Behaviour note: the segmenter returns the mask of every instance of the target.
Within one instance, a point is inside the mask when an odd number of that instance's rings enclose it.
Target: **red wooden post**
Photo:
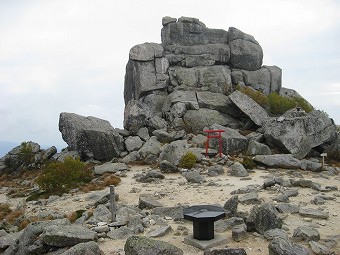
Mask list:
[[[218,144],[219,142],[219,150],[220,158],[222,155],[222,140],[221,133],[226,132],[223,130],[205,130],[203,131],[209,133],[207,134],[206,149],[206,158],[208,155],[208,150],[210,138],[217,138],[219,139]]]

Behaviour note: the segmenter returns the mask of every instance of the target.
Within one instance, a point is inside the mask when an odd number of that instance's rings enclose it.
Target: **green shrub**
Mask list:
[[[253,160],[252,157],[244,157],[241,163],[246,169],[253,169],[257,166],[256,165]]]
[[[39,187],[49,194],[55,194],[60,195],[70,190],[78,187],[85,183],[87,183],[91,181],[93,177],[92,171],[86,168],[86,164],[82,162],[78,159],[74,159],[71,157],[67,157],[64,162],[57,162],[49,164],[37,178],[37,183]]]
[[[268,97],[261,92],[253,89],[249,87],[243,87],[237,86],[237,90],[245,94],[251,98],[262,107],[265,108],[267,108],[269,103]]]
[[[297,106],[301,107],[306,113],[308,113],[314,110],[314,109],[311,104],[308,103],[308,101],[301,97],[293,97],[293,98],[295,101]]]
[[[301,97],[285,97],[280,95],[276,92],[266,95],[259,91],[254,90],[250,87],[243,86],[243,87],[237,85],[236,89],[245,94],[251,98],[262,107],[267,110],[269,114],[276,115],[280,115],[293,108],[298,107],[302,108],[306,113],[310,112],[315,109],[308,103],[308,101]]]
[[[181,168],[185,168],[189,169],[193,168],[197,160],[197,159],[196,155],[189,151],[185,154],[185,156],[184,154],[180,160],[179,165]]]
[[[26,142],[22,142],[19,154],[19,158],[23,161],[24,165],[26,166],[34,162],[34,155],[32,147],[30,143]]]
[[[275,92],[268,95],[269,102],[269,106],[270,112],[271,113],[275,115],[279,115],[284,113],[287,111],[296,107],[296,103],[294,99],[289,98],[281,96],[277,93]]]

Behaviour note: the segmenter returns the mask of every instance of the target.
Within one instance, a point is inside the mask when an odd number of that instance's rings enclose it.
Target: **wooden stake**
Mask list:
[[[116,220],[116,209],[115,192],[115,187],[114,185],[110,185],[110,202],[111,218],[111,222],[115,222]]]

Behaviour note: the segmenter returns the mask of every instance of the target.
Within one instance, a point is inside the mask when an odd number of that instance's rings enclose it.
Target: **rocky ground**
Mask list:
[[[138,207],[140,197],[147,195],[159,202],[164,206],[169,207],[182,205],[187,206],[202,204],[218,204],[222,206],[232,197],[231,193],[246,193],[238,195],[239,199],[238,212],[249,212],[254,205],[265,202],[271,202],[275,204],[282,204],[274,200],[284,200],[281,195],[287,190],[298,190],[298,196],[289,196],[289,204],[300,206],[300,212],[288,213],[280,213],[280,217],[284,220],[283,229],[294,242],[301,244],[309,250],[310,254],[314,254],[308,242],[292,238],[295,228],[308,225],[317,230],[320,235],[320,243],[325,245],[335,254],[340,254],[340,246],[337,244],[340,240],[340,192],[334,187],[340,187],[340,176],[329,176],[327,172],[317,173],[299,170],[257,169],[251,172],[249,176],[242,178],[228,175],[228,168],[224,166],[225,174],[210,177],[206,171],[200,174],[205,180],[201,183],[192,183],[187,181],[183,174],[179,173],[165,174],[165,179],[158,179],[154,182],[138,182],[135,178],[151,169],[146,166],[131,166],[130,170],[123,175],[121,184],[116,187],[116,191],[119,195],[119,204]],[[79,193],[67,194],[60,197],[52,197],[42,203],[23,203],[24,198],[10,199],[5,195],[6,187],[1,187],[0,203],[10,203],[14,209],[19,206],[24,207],[26,215],[56,214],[63,215],[82,209],[88,209],[93,207],[94,198],[109,192],[109,188],[101,191],[95,191],[88,193]],[[223,220],[216,223],[215,230],[227,238],[227,242],[219,247],[244,248],[248,255],[267,254],[269,241],[264,236],[257,233],[246,233],[246,238],[237,242],[232,238],[232,227],[224,227]],[[183,250],[185,254],[203,254],[203,251],[183,243],[183,239],[186,234],[192,234],[192,223],[188,221],[176,221],[171,217],[164,216],[163,220],[171,227],[171,231],[158,239],[172,244]],[[106,254],[124,254],[124,246],[126,239],[116,238],[112,239],[104,235],[98,235],[101,236],[98,241],[100,249]],[[298,187],[287,187],[277,184],[270,187],[268,180],[273,180],[273,176],[277,179],[286,180],[292,179],[297,180],[303,179],[305,184],[309,181],[321,184],[321,187],[329,186],[333,188],[317,190],[310,185],[295,185]],[[328,218],[316,215],[308,215],[301,213],[304,208],[321,209],[323,213],[328,212]],[[148,235],[150,231],[160,227],[156,224],[148,227],[141,235]],[[253,195],[257,193],[259,198],[253,197],[247,199],[243,196]],[[269,186],[266,190],[262,188],[265,181]],[[147,213],[151,210],[143,209]]]

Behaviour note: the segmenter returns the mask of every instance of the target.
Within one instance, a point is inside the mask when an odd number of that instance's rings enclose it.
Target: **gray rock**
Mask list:
[[[93,241],[89,241],[91,242],[80,243],[72,247],[65,252],[64,252],[60,255],[78,255],[82,254],[91,255],[96,255],[101,254],[101,251],[97,242]]]
[[[253,42],[241,39],[236,39],[229,42],[231,56],[230,57],[230,63],[232,67],[251,71],[252,70],[256,70],[260,68],[262,64],[263,52],[261,46]]]
[[[247,154],[250,155],[254,156],[259,155],[271,155],[271,149],[266,145],[253,140],[249,141],[248,149],[247,150]]]
[[[4,157],[0,158],[0,171],[6,169],[11,172],[11,171],[15,171],[20,170],[24,168],[29,168],[33,163],[33,165],[38,164],[43,162],[43,158],[42,157],[43,153],[40,149],[40,145],[34,142],[30,141],[28,142],[23,142],[21,145],[17,146],[8,152]]]
[[[64,112],[60,114],[59,121],[59,129],[62,134],[62,138],[68,145],[70,150],[78,151],[90,158],[93,158],[99,160],[109,160],[114,157],[118,157],[123,148],[123,139],[108,121],[93,117],[86,117],[71,113],[66,113]]]
[[[226,132],[221,133],[222,141],[222,151],[225,155],[238,153],[244,150],[248,147],[248,139],[243,136],[236,130],[222,126],[217,124],[213,124],[211,127],[216,130],[223,130]],[[211,144],[213,148],[218,149],[219,144],[218,143],[218,139],[211,139]]]
[[[229,229],[237,225],[245,224],[243,218],[233,217],[231,217],[231,218],[219,220],[214,223],[214,227],[215,231],[219,233],[224,232]]]
[[[170,143],[176,140],[180,140],[181,139],[185,136],[185,132],[184,130],[168,132],[165,130],[155,130],[151,133],[158,138],[156,139],[162,143]]]
[[[195,136],[188,142],[194,146],[196,146],[200,148],[205,148],[205,144],[207,140],[207,137],[201,134],[199,134]]]
[[[106,173],[115,173],[119,171],[125,171],[129,170],[129,167],[124,163],[103,163],[105,164],[95,166],[94,169],[95,174],[101,174],[99,175]]]
[[[141,209],[152,209],[156,207],[163,207],[163,204],[159,202],[155,199],[149,196],[141,196],[139,199],[138,208]]]
[[[3,229],[0,229],[0,238],[7,235],[9,234]]]
[[[126,66],[126,70],[124,86],[124,93],[125,105],[127,105],[130,100],[138,100],[147,93],[148,93],[154,90],[158,90],[163,89],[167,87],[169,78],[166,74],[167,70],[169,64],[167,59],[160,56],[152,60],[148,61],[140,61],[129,59],[129,60]]]
[[[237,39],[241,39],[258,44],[258,43],[253,36],[245,33],[238,29],[234,27],[229,27],[228,34],[229,34],[228,41],[229,42]]]
[[[134,231],[129,228],[125,226],[123,226],[117,229],[114,229],[107,233],[107,237],[114,240],[120,240],[128,238],[134,235]]]
[[[229,97],[232,102],[253,121],[256,125],[261,126],[267,121],[269,117],[266,111],[258,104],[252,99],[246,95],[239,91],[234,91]]]
[[[291,181],[292,186],[297,187],[309,188],[319,191],[323,190],[322,189],[321,184],[313,182],[314,181],[303,179],[296,180],[294,179],[289,180]]]
[[[139,161],[140,160],[140,156],[139,152],[135,151],[132,151],[132,152],[125,156],[121,159],[121,162],[127,164],[133,162]]]
[[[295,229],[294,230],[293,235],[294,239],[298,240],[309,241],[319,241],[320,239],[320,235],[317,229],[310,226],[300,226]]]
[[[109,222],[109,221],[111,218],[111,213],[109,209],[104,205],[101,204],[97,206],[93,212],[93,217],[99,221],[104,222]]]
[[[273,155],[256,155],[253,159],[255,162],[263,164],[269,167],[276,168],[296,169],[299,169],[301,166],[301,161],[290,154],[277,154]]]
[[[178,167],[172,164],[166,160],[162,160],[160,163],[159,167],[162,173],[175,173],[179,171]]]
[[[141,218],[144,216],[145,216],[140,209],[136,208],[120,207],[116,212],[116,220],[117,224],[121,226],[124,225],[128,224],[128,223],[132,218],[137,217]]]
[[[138,150],[143,146],[143,142],[139,136],[130,136],[125,139],[125,147],[129,152],[133,151],[137,151]]]
[[[234,163],[234,164],[230,166],[230,170],[229,172],[231,176],[242,177],[250,176],[248,172],[241,163],[237,162]]]
[[[223,126],[230,125],[236,127],[240,127],[241,125],[239,121],[232,117],[228,115],[215,110],[205,109],[207,108],[202,108],[198,110],[188,110],[185,115],[184,114],[183,120],[187,129],[186,131],[189,132],[197,133],[202,132],[204,128],[211,125],[215,123]]]
[[[248,238],[248,234],[246,229],[246,225],[242,224],[242,225],[235,226],[232,230],[232,239],[237,242],[239,242]]]
[[[268,240],[272,240],[277,237],[284,238],[282,239],[286,239],[288,240],[289,238],[287,234],[284,230],[276,228],[277,229],[271,229],[264,232],[264,237]]]
[[[139,129],[137,133],[138,136],[144,141],[146,141],[150,139],[150,136],[147,128],[145,127],[143,127]]]
[[[182,250],[178,248],[171,244],[167,243],[163,241],[151,239],[146,237],[134,236],[127,238],[124,248],[124,250],[126,255],[151,255],[149,254],[158,255],[165,255],[163,254],[172,255],[182,255],[184,254]]]
[[[200,109],[197,101],[196,94],[194,91],[175,91],[168,95],[168,96],[165,102],[164,101],[163,112],[167,112],[171,110],[171,107],[177,103],[183,103],[185,104],[187,109],[196,110]]]
[[[330,251],[328,247],[315,241],[309,241],[309,244],[312,250],[315,254],[322,255],[326,255],[335,254],[331,251]]]
[[[204,177],[197,172],[195,171],[190,171],[186,172],[183,172],[182,174],[188,182],[193,183],[200,183],[200,184],[204,182],[205,181]]]
[[[15,244],[8,247],[5,253],[7,255],[23,254],[36,253],[43,253],[47,252],[46,246],[40,241],[41,235],[47,227],[57,226],[61,226],[65,227],[70,224],[70,221],[66,219],[59,219],[57,220],[48,221],[34,222],[29,224],[21,233]]]
[[[267,121],[264,127],[264,133],[267,143],[284,151],[288,151],[296,157],[300,159],[304,158],[308,154],[311,149],[324,143],[333,140],[336,136],[336,127],[332,120],[326,115],[320,111],[313,111],[307,114],[304,112],[303,116],[293,117],[284,115],[279,119],[273,118]]]
[[[165,47],[165,56],[169,61],[171,65],[180,65],[184,67],[206,66],[210,66],[215,64],[215,62],[224,63],[228,63],[230,56],[230,50],[228,44],[215,43],[217,44],[195,45],[191,46],[171,45]]]
[[[5,249],[12,245],[15,245],[20,236],[21,236],[22,232],[23,231],[18,232],[14,232],[14,233],[7,234],[5,230],[3,230],[6,234],[1,236],[0,239],[0,252],[1,250],[1,249]]]
[[[297,205],[296,205],[289,203],[279,203],[275,205],[275,206],[280,213],[298,213],[300,209],[301,208]]]
[[[147,165],[156,165],[158,162],[158,156],[151,154],[149,155],[144,159],[144,163]]]
[[[290,189],[283,191],[283,194],[288,196],[289,197],[294,197],[298,196],[299,192],[299,190],[297,189]]]
[[[129,53],[129,57],[131,60],[144,61],[148,61],[153,60],[157,57],[161,57],[163,52],[163,48],[162,45],[154,43],[146,43],[142,44],[136,45],[135,46],[131,48]]]
[[[229,199],[227,200],[223,207],[226,211],[226,215],[229,217],[232,217],[237,215],[238,201],[239,203],[238,195],[234,195]]]
[[[51,147],[47,149],[42,152],[42,158],[43,162],[45,160],[51,159],[57,152],[57,148],[54,146]]]
[[[329,217],[329,213],[320,209],[306,208],[300,208],[299,210],[299,214],[304,217],[316,218],[323,219],[328,219]]]
[[[242,248],[211,248],[204,251],[204,255],[247,255],[246,251]]]
[[[205,26],[205,24],[200,21],[196,18],[180,17],[177,22],[174,22],[173,19],[168,23],[167,21],[170,19],[166,19],[167,23],[164,24],[161,32],[162,44],[163,46],[174,45],[182,45],[186,46],[199,45],[220,43],[223,44],[227,44],[228,40],[228,32],[224,30],[220,29],[210,29]]]
[[[200,108],[205,108],[213,110],[216,110],[223,113],[230,114],[232,115],[236,113],[237,110],[234,105],[229,98],[229,97],[223,94],[219,93],[214,93],[207,91],[203,91],[205,92],[197,92],[197,97],[198,103]]]
[[[309,160],[304,159],[302,160],[301,161],[301,169],[303,170],[307,170],[315,172],[321,172],[322,170],[322,164],[320,163]]]
[[[133,230],[134,234],[139,234],[144,232],[144,226],[143,221],[141,217],[136,215],[137,216],[134,216],[130,217],[129,221],[127,225],[127,227]]]
[[[261,67],[261,68],[257,70],[251,71],[242,70],[244,81],[247,86],[251,86],[253,88],[258,91],[261,91],[262,93],[267,95],[271,93],[271,75],[270,71],[266,68],[265,67]]]
[[[224,167],[220,165],[214,165],[216,166],[212,166],[208,168],[208,175],[211,175],[212,173],[216,173],[212,175],[214,176],[219,175],[223,175],[224,173]]]
[[[176,219],[183,219],[183,209],[187,207],[181,206],[176,206],[174,207],[159,207],[152,209],[152,213],[163,217],[170,217]]]
[[[275,92],[280,93],[282,86],[282,69],[276,66],[264,66],[264,68],[268,69],[270,73],[271,81],[270,86],[270,90],[271,92]]]
[[[261,234],[268,230],[282,227],[282,220],[279,216],[277,211],[273,204],[269,203],[265,203],[259,206],[254,206],[251,210],[250,214],[246,221],[247,229],[249,231],[255,230]]]
[[[178,166],[179,163],[181,158],[187,153],[189,149],[189,145],[186,140],[179,140],[175,141],[166,146],[162,151],[159,158],[161,161],[165,160],[172,164],[176,166]]]
[[[160,227],[156,229],[150,231],[145,235],[148,237],[154,238],[159,237],[161,237],[167,235],[172,230],[171,226],[162,226],[164,227]]]
[[[256,192],[252,192],[254,193],[250,193],[246,194],[243,196],[239,198],[239,202],[242,204],[247,204],[245,205],[254,204],[260,204],[261,202],[260,198],[259,200],[258,193]]]
[[[309,255],[309,254],[308,250],[304,247],[295,243],[290,241],[290,240],[285,238],[277,237],[272,240],[268,247],[269,251],[269,255]]]
[[[145,158],[150,155],[159,155],[160,151],[160,149],[162,145],[157,139],[155,136],[152,136],[143,146],[138,152],[139,153],[141,158]]]
[[[159,172],[154,170],[151,170],[144,174],[143,174],[136,179],[136,181],[144,183],[148,183],[153,182],[158,180],[166,178],[165,177],[165,176]]]
[[[79,152],[75,151],[70,151],[67,149],[64,150],[59,153],[54,154],[52,158],[53,159],[59,162],[64,162],[65,159],[69,157],[74,158],[72,159],[77,159],[81,158],[81,154]]]
[[[136,100],[130,100],[126,103],[124,111],[124,128],[129,131],[133,134],[137,134],[138,130],[141,128],[145,127],[147,124],[147,120],[150,116],[150,111],[146,105],[146,104]]]
[[[42,235],[42,240],[45,244],[54,246],[59,247],[73,246],[77,244],[97,240],[97,233],[87,228],[77,225],[66,225],[64,226],[49,226],[44,229],[44,233]]]
[[[289,202],[289,197],[286,195],[283,194],[279,195],[273,198],[272,200],[279,202]]]

